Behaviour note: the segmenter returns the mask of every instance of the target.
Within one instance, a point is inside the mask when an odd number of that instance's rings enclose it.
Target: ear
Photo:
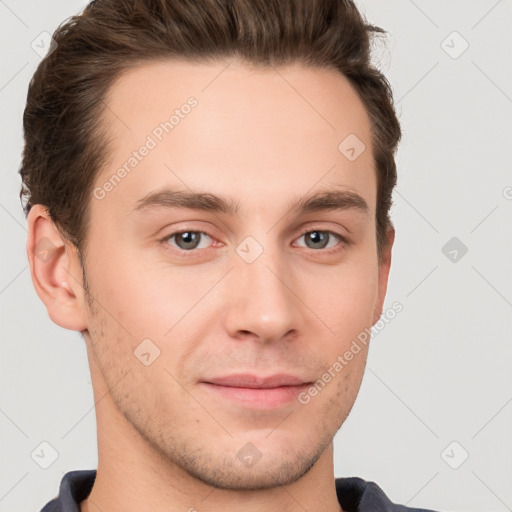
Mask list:
[[[60,326],[70,330],[81,331],[86,329],[83,288],[81,266],[77,250],[67,239],[63,238],[50,217],[46,206],[36,204],[32,206],[27,217],[28,225],[27,252],[33,285],[38,295],[45,304],[49,316],[53,322]]]
[[[375,307],[373,325],[377,322],[382,314],[383,306],[386,294],[391,261],[391,254],[395,236],[395,232],[394,228],[389,228],[386,233],[387,240],[387,244],[383,251],[381,260],[379,264],[378,277],[378,289],[377,302]]]

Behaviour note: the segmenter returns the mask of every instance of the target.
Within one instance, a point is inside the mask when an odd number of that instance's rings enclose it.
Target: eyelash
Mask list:
[[[311,253],[333,254],[340,251],[343,248],[339,246],[349,246],[351,242],[348,238],[334,231],[312,227],[314,228],[304,229],[296,239],[300,238],[309,233],[318,232],[325,233],[338,239],[338,244],[335,246],[328,249],[313,249],[304,247],[302,248]],[[170,250],[184,256],[189,256],[201,250],[206,250],[204,249],[193,249],[187,250],[172,246],[167,241],[177,235],[190,232],[207,236],[215,241],[214,237],[208,234],[207,232],[195,229],[184,229],[170,234],[158,240],[165,245],[166,250]]]

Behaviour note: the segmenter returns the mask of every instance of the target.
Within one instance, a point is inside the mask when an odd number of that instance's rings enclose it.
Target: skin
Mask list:
[[[27,249],[34,286],[55,324],[83,333],[86,343],[96,406],[98,449],[98,474],[89,498],[81,503],[81,512],[198,510],[221,511],[241,509],[249,511],[341,510],[335,495],[332,440],[356,400],[366,361],[366,346],[305,406],[295,398],[278,407],[264,407],[227,398],[204,384],[205,380],[240,372],[264,376],[285,373],[313,383],[347,350],[360,332],[374,324],[381,314],[387,283],[394,232],[388,231],[389,244],[378,264],[375,220],[376,184],[368,115],[354,90],[339,72],[298,65],[265,69],[234,61],[203,64],[167,61],[138,66],[116,80],[109,93],[103,123],[111,138],[109,158],[94,184],[100,187],[171,113],[193,95],[199,104],[103,199],[91,198],[88,241],[84,257],[89,296],[84,290],[78,252],[61,236],[42,205],[35,205],[30,212]],[[139,200],[164,186],[186,191],[207,192],[233,199],[240,207],[236,214],[167,207],[133,211]],[[368,212],[355,208],[317,211],[297,216],[289,205],[321,190],[357,193],[368,205]],[[356,134],[367,148],[355,161],[349,161],[337,148],[348,134]],[[179,253],[179,240],[170,236],[180,230],[207,232],[197,248]],[[144,338],[159,348],[160,355],[147,367],[133,353]],[[250,264],[235,249],[250,235],[264,251]],[[56,248],[47,262],[33,256],[39,241],[47,237]],[[249,468],[237,454],[251,442],[262,458]],[[311,233],[331,231],[349,240],[330,238],[326,247],[311,242]]]

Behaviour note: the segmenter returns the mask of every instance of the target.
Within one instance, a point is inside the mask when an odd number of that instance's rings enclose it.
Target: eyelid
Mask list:
[[[308,225],[301,229],[297,238],[303,236],[304,234],[316,231],[327,233],[329,233],[335,236],[345,243],[350,245],[351,241],[349,234],[343,234],[338,230],[327,227],[324,225],[318,225],[312,224],[314,225]],[[349,232],[347,228],[345,228],[345,231]]]
[[[331,229],[328,229],[324,227],[307,227],[302,230],[299,235],[298,238],[308,233],[315,232],[315,231],[333,234],[341,239],[346,238],[345,236]]]

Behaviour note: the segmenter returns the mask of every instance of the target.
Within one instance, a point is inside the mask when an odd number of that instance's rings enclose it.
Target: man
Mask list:
[[[381,30],[366,24],[351,1],[266,0],[218,2],[98,0],[56,31],[54,51],[43,60],[31,82],[24,119],[25,143],[22,170],[29,232],[27,249],[34,286],[55,324],[81,332],[86,344],[96,406],[98,453],[98,471],[73,471],[63,478],[58,497],[43,508],[44,512],[169,510],[392,511],[419,510],[394,505],[376,484],[357,478],[334,479],[332,439],[351,410],[361,384],[368,348],[367,332],[382,314],[394,237],[389,211],[396,174],[394,155],[401,134],[387,81],[369,62],[370,35]]]

